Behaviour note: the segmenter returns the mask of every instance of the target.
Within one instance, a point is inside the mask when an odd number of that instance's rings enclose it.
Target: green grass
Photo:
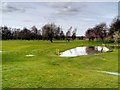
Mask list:
[[[118,76],[110,75],[98,72],[97,71],[101,70],[103,71],[118,72],[118,50],[114,48],[113,52],[109,52],[100,54],[91,55],[74,57],[60,57],[55,54],[57,48],[61,51],[75,47],[87,45],[88,46],[101,45],[104,43],[95,41],[89,42],[84,40],[80,40],[68,42],[64,41],[54,41],[54,43],[50,43],[49,41],[29,40],[31,41],[23,40],[5,40],[7,41],[2,41],[2,73],[2,82],[3,88],[118,88]],[[24,56],[27,54],[33,54],[36,56],[32,57],[28,57]],[[104,41],[105,44],[110,45],[115,45],[117,44],[112,44],[105,42]]]

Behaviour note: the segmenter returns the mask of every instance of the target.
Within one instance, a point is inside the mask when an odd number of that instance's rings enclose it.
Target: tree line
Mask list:
[[[72,26],[70,27],[66,33],[66,34],[63,32],[62,27],[58,26],[53,23],[49,23],[51,24],[45,24],[41,29],[37,29],[36,26],[34,26],[29,29],[25,27],[22,29],[12,28],[5,26],[1,26],[0,29],[0,35],[2,38],[0,39],[5,40],[11,40],[15,39],[16,41],[16,39],[25,40],[51,40],[49,41],[53,42],[53,39],[60,40],[65,40],[65,39],[69,41],[70,39],[74,40],[76,37],[76,33],[77,29],[75,28],[72,32],[71,29],[72,31]]]
[[[75,27],[73,31],[72,30],[72,26],[70,27],[66,33],[64,33],[62,27],[60,26],[54,25],[56,24],[52,23],[48,24],[50,23],[46,24],[40,29],[36,28],[36,26],[34,26],[29,29],[25,27],[22,29],[12,28],[5,26],[1,26],[0,29],[0,37],[3,37],[0,39],[5,40],[13,39],[17,40],[15,39],[26,40],[51,40],[49,41],[53,42],[53,39],[60,40],[66,40],[70,41],[71,39],[74,40],[75,40],[77,36],[76,37],[76,33],[77,29]],[[83,36],[79,37],[79,39],[84,39],[84,38],[89,40],[89,41],[97,39],[95,40],[102,40],[106,39],[110,40],[114,42],[119,42],[120,36],[120,19],[119,17],[115,17],[117,18],[114,18],[112,23],[111,24],[109,28],[107,27],[106,23],[101,23],[97,25],[96,25],[92,28],[88,28],[85,33],[85,37]]]

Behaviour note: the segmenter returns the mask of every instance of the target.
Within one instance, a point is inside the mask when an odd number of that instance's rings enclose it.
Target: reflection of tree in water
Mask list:
[[[71,55],[72,54],[72,50],[70,50]]]
[[[94,46],[90,46],[92,47],[86,47],[86,53],[89,54],[93,54],[98,52],[97,49],[96,51]]]
[[[98,53],[102,52],[102,47],[100,52],[98,49],[99,48],[94,46],[90,46],[88,47],[77,47],[73,49],[68,50],[69,54],[72,55],[77,55],[77,56],[81,55],[85,55]]]

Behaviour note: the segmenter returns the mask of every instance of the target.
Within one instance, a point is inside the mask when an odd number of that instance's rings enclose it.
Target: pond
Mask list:
[[[71,49],[65,51],[60,53],[60,56],[63,57],[73,57],[77,56],[86,55],[93,54],[106,52],[110,51],[111,48],[116,48],[116,47],[112,46],[108,47],[102,46],[84,46],[82,47],[78,47]],[[117,47],[117,49],[118,48],[120,47]]]

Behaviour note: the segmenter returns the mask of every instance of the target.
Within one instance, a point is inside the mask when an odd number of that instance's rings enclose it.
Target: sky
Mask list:
[[[116,2],[2,2],[0,5],[0,10],[2,13],[2,25],[4,25],[15,28],[21,28],[25,27],[30,28],[35,25],[39,30],[43,25],[44,25],[48,23],[54,23],[62,28],[65,33],[71,26],[73,27],[72,29],[73,31],[76,27],[77,29],[77,35],[79,36],[84,35],[86,30],[93,27],[97,24],[104,22],[109,26],[114,18],[118,15],[118,3]]]

